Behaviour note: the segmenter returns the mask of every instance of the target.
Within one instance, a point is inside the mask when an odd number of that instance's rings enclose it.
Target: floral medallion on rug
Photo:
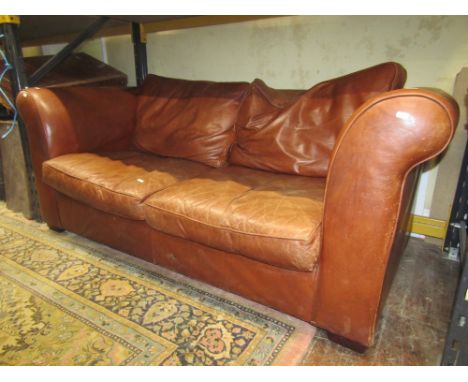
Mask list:
[[[301,321],[233,295],[154,266],[155,270],[144,270],[141,266],[125,261],[112,250],[78,237],[49,231],[45,225],[28,221],[10,212],[0,202],[0,365],[299,365],[315,335],[315,328]]]

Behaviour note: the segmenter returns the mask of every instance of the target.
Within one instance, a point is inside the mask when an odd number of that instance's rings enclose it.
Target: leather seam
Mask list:
[[[49,163],[44,162],[43,166],[44,168],[44,165],[49,167],[60,173],[65,176],[88,184],[118,195],[125,196],[136,200],[138,201],[141,200],[137,197],[127,194],[116,191],[113,190],[103,186],[78,177],[67,173],[60,169],[54,166]],[[49,186],[53,187],[55,187],[47,182],[46,182]]]
[[[390,85],[392,90],[395,86],[396,86],[398,77],[398,69],[396,64],[392,65],[394,66],[394,74],[393,79]]]
[[[393,222],[393,227],[391,237],[386,249],[386,262],[381,266],[384,272],[384,275],[379,287],[379,302],[373,316],[374,322],[377,322],[382,295],[387,267],[390,259],[392,248],[395,243],[395,239],[398,227],[398,222],[402,213],[402,204],[406,182],[410,173],[418,166],[427,161],[438,156],[440,154],[448,147],[455,131],[454,122],[452,119],[450,114],[445,105],[436,99],[425,95],[419,95],[420,97],[425,98],[435,103],[442,108],[451,124],[451,137],[441,149],[426,159],[423,159],[409,167],[403,177],[401,186],[397,213]],[[373,325],[371,335],[373,338],[375,334],[376,325]],[[412,96],[409,93],[408,96]]]
[[[42,117],[36,104],[36,100],[34,98],[33,94],[29,93],[26,88],[25,90],[26,94],[29,94],[29,98],[28,102],[34,109],[34,115],[38,120],[40,127],[39,132],[40,130],[41,140],[44,142],[49,142],[46,138],[46,134],[43,127],[44,125]],[[63,227],[58,200],[54,194],[54,202],[56,211],[56,215],[60,225]],[[40,169],[41,172],[40,177],[40,181],[45,184],[48,185],[44,180],[43,171],[43,164],[46,162],[42,162]],[[49,160],[51,156],[48,143],[46,144],[45,153]],[[31,98],[33,98],[33,102],[31,102]],[[56,192],[54,188],[52,189]]]
[[[83,182],[92,186],[97,187],[101,189],[117,195],[127,197],[135,200],[138,206],[143,206],[145,201],[152,196],[164,190],[171,185],[159,190],[155,191],[151,191],[148,195],[141,198],[113,190],[103,186],[78,177],[74,175],[67,173],[53,165],[44,162],[43,165],[47,166],[58,172],[64,176],[71,178],[75,180]],[[57,192],[63,193],[63,191],[56,190],[54,186],[49,183],[42,181],[51,187]],[[136,220],[145,220],[143,216],[143,218],[139,218]],[[195,175],[196,176],[199,174]],[[135,219],[137,218],[132,218]]]
[[[404,174],[402,178],[402,185],[400,189],[400,194],[398,204],[398,209],[396,213],[395,219],[392,223],[393,226],[390,238],[385,245],[382,257],[386,259],[385,263],[381,265],[379,272],[385,271],[379,287],[378,304],[372,315],[373,317],[373,324],[368,338],[373,338],[375,332],[377,319],[379,312],[379,307],[381,303],[384,279],[388,263],[395,238],[397,228],[397,224],[402,212],[401,207],[403,196],[404,187],[410,172],[419,165],[431,159],[436,157],[446,149],[449,144],[451,139],[449,139],[441,149],[427,159],[423,159],[409,166],[408,170]],[[337,143],[330,161],[329,171],[331,170],[338,152],[341,147],[343,142],[350,131],[358,122],[362,116],[369,110],[386,101],[401,97],[413,97],[424,98],[433,102],[440,106],[444,111],[452,126],[451,131],[453,137],[454,131],[454,123],[446,106],[433,97],[425,94],[419,94],[412,92],[408,92],[404,94],[393,94],[390,96],[379,95],[377,100],[371,102],[355,116],[350,118],[350,122],[349,126],[344,132]],[[324,221],[327,211],[327,192],[330,177],[327,178],[324,201],[324,206],[322,222]],[[322,239],[320,253],[322,256],[322,251],[324,239],[326,237],[325,224],[322,224]]]
[[[391,83],[390,91],[392,90],[396,90],[395,87],[399,84],[400,72],[400,67],[397,63],[393,63],[394,69],[394,74],[393,79]],[[402,85],[403,87],[403,84]]]
[[[218,229],[248,236],[263,237],[263,238],[283,240],[308,244],[312,244],[316,238],[316,234],[317,230],[321,229],[321,223],[317,224],[317,225],[314,229],[310,239],[306,240],[296,239],[281,237],[275,237],[262,234],[254,233],[249,233],[236,230],[228,227],[224,227],[210,224],[188,217],[188,216],[173,212],[160,207],[155,206],[151,204],[145,203],[144,204],[145,207],[152,208],[187,220],[206,226],[212,228]],[[147,216],[145,212],[145,220],[148,221]]]

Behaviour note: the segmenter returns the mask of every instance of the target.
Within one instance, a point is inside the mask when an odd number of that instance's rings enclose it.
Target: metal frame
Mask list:
[[[459,230],[459,240],[462,265],[462,271],[455,298],[449,327],[444,349],[441,365],[450,366],[468,366],[468,268],[466,240],[466,224],[461,220]]]
[[[24,66],[21,49],[18,36],[18,30],[19,20],[12,19],[2,20],[0,27],[5,39],[5,54],[12,67],[12,71],[10,71],[10,77],[13,100],[16,99],[17,94],[23,89],[29,85],[25,75]],[[18,118],[17,123],[19,130],[28,180],[28,189],[30,205],[31,217],[36,220],[40,220],[39,204],[36,190],[34,186],[35,182],[30,153],[28,136],[26,128],[21,118]]]
[[[18,27],[20,23],[20,18],[16,16],[0,16],[0,32],[4,34],[5,38],[5,49],[7,57],[12,66],[11,77],[12,92],[13,99],[23,89],[29,86],[33,86],[52,70],[67,58],[83,42],[94,35],[109,19],[109,17],[102,16],[81,33],[54,56],[45,63],[33,74],[29,80],[26,78],[20,42],[18,36]],[[38,198],[35,183],[27,131],[20,117],[18,123],[26,167],[29,182],[28,189],[30,195],[32,219],[41,221]],[[132,38],[134,46],[135,65],[137,81],[137,85],[141,84],[148,73],[147,64],[146,41],[146,36],[143,29],[143,25],[138,23],[132,23]]]
[[[143,28],[143,25],[138,23],[132,22],[132,40],[134,48],[135,67],[136,73],[136,78],[137,86],[140,86],[142,84],[148,73],[147,60],[146,39],[146,35]]]
[[[460,174],[453,203],[446,237],[444,244],[444,251],[448,252],[449,258],[457,261],[462,254],[459,249],[460,243],[460,237],[459,232],[460,226],[460,222],[463,221],[467,222],[468,208],[468,138],[465,148],[464,156],[460,172]]]
[[[102,16],[92,24],[72,41],[50,59],[46,62],[33,74],[29,80],[30,85],[33,86],[37,84],[41,79],[58,65],[71,55],[74,50],[83,42],[94,35],[109,19],[108,17]]]
[[[453,305],[451,319],[446,338],[441,365],[463,365],[468,366],[468,254],[468,249],[466,243],[467,237],[468,215],[468,137],[467,141],[456,191],[452,207],[447,234],[444,244],[444,250],[448,252],[448,258],[461,261],[461,273]]]

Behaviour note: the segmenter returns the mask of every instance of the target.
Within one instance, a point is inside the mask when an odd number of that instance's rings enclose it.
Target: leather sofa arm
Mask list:
[[[323,226],[323,241],[319,269],[318,295],[315,322],[326,329],[335,341],[343,337],[348,339],[347,344],[365,348],[373,344],[376,324],[382,299],[388,288],[406,237],[406,223],[417,174],[415,170],[418,165],[438,155],[447,147],[453,136],[458,120],[458,106],[450,96],[433,90],[421,89],[403,89],[385,93],[367,102],[355,112],[342,131],[333,152],[326,187]]]
[[[68,88],[31,88],[21,91],[17,97],[17,105],[21,116],[28,130],[33,160],[39,153],[44,160],[68,153],[94,151],[100,149],[121,149],[130,146],[130,136],[135,126],[136,110],[136,95],[123,89],[110,88],[70,87]]]
[[[36,186],[38,191],[43,219],[53,227],[60,228],[60,224],[55,199],[55,192],[42,182],[42,163],[47,160],[64,154],[102,150],[123,150],[131,147],[131,135],[135,126],[137,96],[124,89],[111,88],[69,87],[67,88],[29,88],[22,91],[17,96],[16,103],[20,114],[27,128],[33,168],[36,180]]]

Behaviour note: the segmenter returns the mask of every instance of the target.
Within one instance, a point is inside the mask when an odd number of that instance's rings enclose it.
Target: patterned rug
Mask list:
[[[46,225],[28,221],[6,209],[4,203],[0,203],[0,365],[291,365],[300,364],[315,333],[315,328],[301,321],[228,293],[152,265],[150,270],[142,269],[142,262],[106,247],[69,233],[59,234],[49,230]]]

